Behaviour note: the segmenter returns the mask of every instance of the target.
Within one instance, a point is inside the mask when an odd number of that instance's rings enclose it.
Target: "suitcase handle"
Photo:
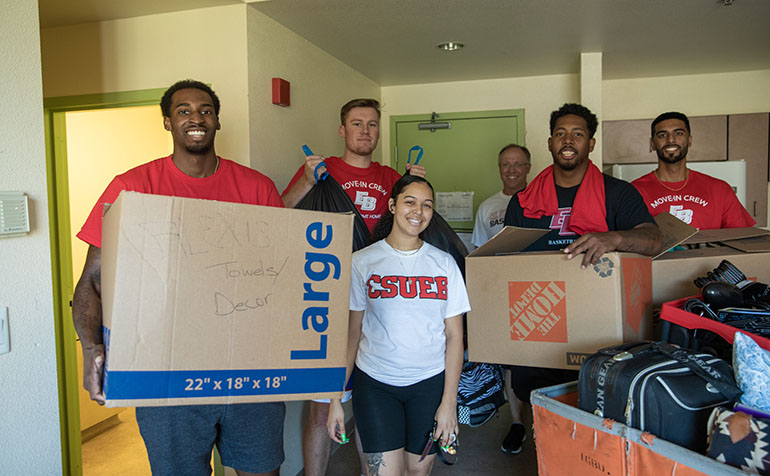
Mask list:
[[[707,362],[698,356],[681,348],[666,342],[654,342],[652,346],[663,354],[685,365],[696,375],[710,384],[731,401],[736,401],[743,393],[738,386],[725,375],[713,367]]]
[[[604,355],[611,356],[615,361],[627,360],[649,352],[654,351],[654,341],[636,341],[638,342],[620,344],[604,348],[598,350],[597,353]]]

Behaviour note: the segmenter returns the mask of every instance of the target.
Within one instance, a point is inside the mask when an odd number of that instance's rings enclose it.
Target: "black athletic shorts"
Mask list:
[[[401,387],[388,385],[374,379],[356,367],[353,372],[353,410],[364,453],[379,453],[404,448],[407,452],[419,455],[423,450],[433,426],[435,413],[441,401],[444,384],[444,372],[409,386]],[[435,454],[435,444],[430,452]]]

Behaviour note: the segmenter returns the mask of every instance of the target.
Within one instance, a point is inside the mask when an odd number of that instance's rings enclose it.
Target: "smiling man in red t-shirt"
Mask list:
[[[689,148],[692,144],[689,121],[686,115],[678,112],[668,112],[660,115],[652,122],[650,147],[656,151],[658,156],[658,169],[632,182],[641,194],[650,213],[654,216],[666,212],[699,229],[733,228],[754,226],[755,221],[740,203],[731,186],[724,181],[689,169],[686,165],[686,158]]]

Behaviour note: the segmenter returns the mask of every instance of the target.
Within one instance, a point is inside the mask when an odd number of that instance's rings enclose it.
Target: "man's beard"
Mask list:
[[[185,145],[185,149],[188,153],[193,154],[200,155],[204,155],[211,151],[213,144],[211,143],[207,143],[205,144],[199,144]]]
[[[679,148],[679,154],[671,157],[667,157],[663,149],[657,150],[656,151],[659,160],[669,164],[674,164],[679,162],[685,159],[687,155],[688,149],[686,148]]]

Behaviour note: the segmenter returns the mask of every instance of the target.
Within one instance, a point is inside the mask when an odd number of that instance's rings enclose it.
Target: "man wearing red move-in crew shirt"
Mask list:
[[[740,203],[730,185],[724,181],[687,168],[686,159],[692,140],[689,121],[686,115],[678,112],[667,112],[658,116],[651,124],[650,148],[658,153],[658,169],[632,182],[641,194],[650,213],[654,216],[664,212],[668,212],[682,221],[700,229],[736,228],[755,226],[755,221]]]
[[[374,99],[353,99],[342,107],[340,113],[341,124],[338,129],[338,134],[345,142],[345,149],[342,157],[313,155],[305,158],[305,162],[298,170],[282,194],[282,199],[286,207],[294,207],[310,190],[315,183],[314,170],[322,160],[327,166],[318,168],[318,176],[326,171],[342,186],[361,214],[370,233],[388,207],[388,200],[394,184],[401,178],[400,174],[390,167],[374,162],[371,157],[378,143],[380,119],[380,103]],[[328,400],[312,400],[303,434],[304,475],[309,476],[322,476],[326,474],[331,446],[331,442],[326,428],[330,405]],[[407,165],[410,174],[425,177],[425,169],[421,166]],[[366,464],[356,431],[356,440],[362,472],[366,472]],[[346,392],[343,402],[350,399],[350,392]]]

